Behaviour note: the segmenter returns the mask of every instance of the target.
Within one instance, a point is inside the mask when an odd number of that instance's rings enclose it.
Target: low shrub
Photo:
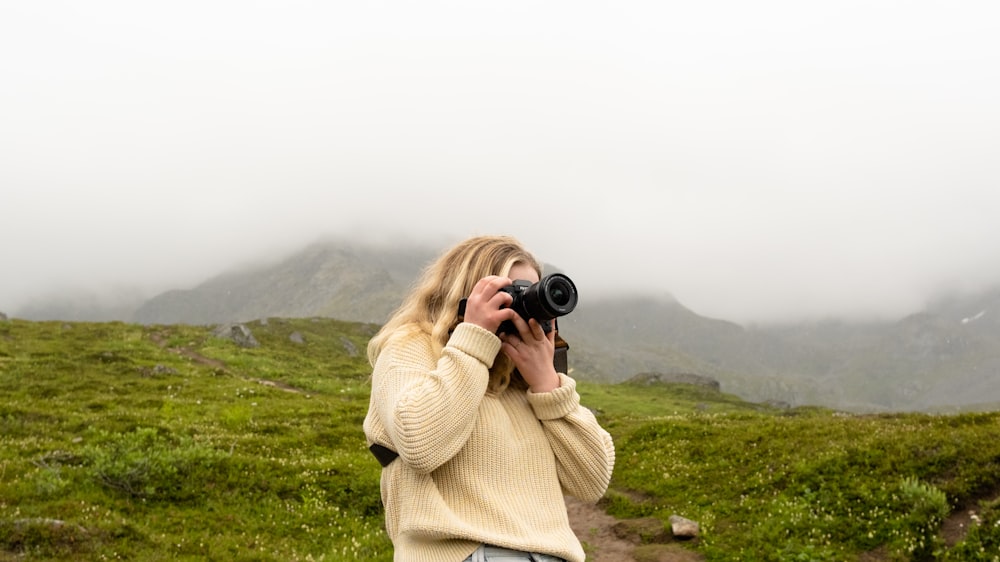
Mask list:
[[[205,484],[219,478],[219,472],[225,472],[225,463],[229,455],[197,443],[190,437],[183,435],[167,435],[154,428],[145,427],[123,434],[111,434],[101,430],[96,444],[85,447],[82,456],[87,473],[99,484],[129,497],[155,501],[191,501],[201,497]]]

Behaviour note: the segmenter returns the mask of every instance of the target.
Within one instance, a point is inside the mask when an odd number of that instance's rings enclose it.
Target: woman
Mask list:
[[[428,267],[412,292],[368,345],[368,357],[373,367],[371,400],[364,426],[367,439],[383,463],[381,493],[386,512],[386,527],[398,561],[564,560],[583,562],[586,555],[570,527],[563,493],[594,503],[605,494],[614,464],[614,443],[589,410],[581,407],[574,380],[554,369],[555,329],[547,333],[534,318],[527,322],[509,307],[514,297],[501,290],[517,279],[538,283],[541,273],[540,263],[513,238],[480,236],[456,245]],[[495,335],[500,324],[511,320],[519,333]],[[459,301],[468,298],[463,318],[458,317]]]

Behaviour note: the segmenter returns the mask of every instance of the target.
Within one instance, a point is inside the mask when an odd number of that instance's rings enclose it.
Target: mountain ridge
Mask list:
[[[953,409],[1000,402],[1000,313],[1000,288],[970,296],[939,299],[925,310],[891,322],[828,321],[751,327],[698,315],[673,297],[636,295],[581,297],[581,305],[571,314],[559,319],[560,332],[571,344],[571,365],[575,376],[602,382],[621,382],[639,373],[694,374],[718,379],[724,390],[752,401],[778,401],[794,405],[809,404],[863,411]],[[82,313],[146,324],[208,324],[242,322],[271,317],[326,317],[379,324],[387,318],[423,268],[440,250],[416,244],[372,245],[335,239],[318,241],[277,261],[226,271],[191,288],[166,291],[142,302],[126,317],[114,318],[91,303],[64,319],[81,320]],[[45,318],[19,311],[18,317],[41,320]],[[546,263],[545,272],[562,270]],[[114,312],[123,316],[124,306]]]

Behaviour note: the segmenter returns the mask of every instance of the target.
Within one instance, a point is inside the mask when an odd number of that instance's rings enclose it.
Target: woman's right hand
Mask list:
[[[495,333],[502,322],[513,319],[516,312],[509,307],[513,301],[513,297],[506,292],[500,292],[501,288],[511,285],[512,281],[508,277],[488,276],[477,282],[473,289],[471,294],[467,297],[464,321],[477,325],[491,332]]]

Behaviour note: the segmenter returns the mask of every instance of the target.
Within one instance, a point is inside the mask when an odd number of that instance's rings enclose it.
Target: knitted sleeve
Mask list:
[[[451,459],[464,445],[471,434],[477,411],[488,386],[488,371],[500,347],[499,339],[492,333],[477,326],[463,323],[457,327],[439,358],[435,359],[427,338],[411,338],[402,342],[389,342],[377,361],[373,373],[373,406],[379,410],[379,416],[401,460],[418,472],[429,473]]]
[[[566,492],[585,501],[595,502],[603,496],[609,484],[615,461],[615,450],[611,436],[599,424],[591,411],[581,406],[575,380],[561,373],[561,387],[546,393],[528,393],[528,399],[535,412],[536,417],[542,422],[544,430],[556,457],[559,480]]]

